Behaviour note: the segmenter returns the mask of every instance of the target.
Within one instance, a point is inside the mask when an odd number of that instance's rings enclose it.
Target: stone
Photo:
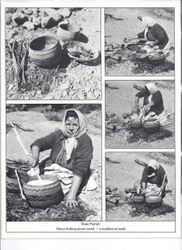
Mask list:
[[[54,26],[55,26],[55,22],[53,18],[49,16],[46,16],[42,18],[41,23],[42,28],[50,28]]]
[[[6,13],[5,19],[6,21],[6,25],[7,25],[11,24],[12,20],[12,14],[10,13]]]
[[[33,14],[33,10],[29,8],[25,8],[21,11],[25,14],[28,15],[32,15]]]
[[[22,25],[22,26],[27,29],[30,30],[34,30],[35,27],[34,26],[33,22],[27,21]]]
[[[55,15],[51,17],[56,21],[54,22],[58,23],[63,20],[63,16],[56,11]]]
[[[71,10],[68,8],[59,8],[61,9],[57,10],[58,13],[65,18],[70,16],[71,14]]]
[[[12,15],[12,20],[14,25],[17,26],[21,25],[27,21],[28,21],[28,17],[24,15],[24,14],[20,12],[17,12]]]
[[[40,17],[36,17],[34,16],[32,21],[35,27],[36,26],[41,26],[41,18]]]
[[[12,14],[16,12],[17,8],[6,8],[6,13],[11,13]]]

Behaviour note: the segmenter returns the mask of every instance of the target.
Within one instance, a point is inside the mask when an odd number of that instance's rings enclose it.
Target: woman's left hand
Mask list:
[[[78,203],[75,196],[73,196],[69,194],[68,194],[66,198],[66,206],[70,208],[73,208],[77,206],[78,204]]]
[[[79,203],[75,200],[67,200],[66,202],[66,206],[70,208],[73,208],[77,206],[78,204]]]

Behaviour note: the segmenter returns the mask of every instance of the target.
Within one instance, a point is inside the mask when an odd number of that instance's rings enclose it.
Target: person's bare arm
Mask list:
[[[139,108],[139,97],[137,96],[135,96],[135,107],[138,108]]]
[[[34,167],[38,164],[39,160],[40,150],[38,146],[37,145],[33,145],[31,148],[31,154],[29,156],[28,160],[31,166]]]
[[[77,204],[78,204],[76,199],[76,195],[82,182],[82,177],[77,175],[74,175],[73,178],[72,185],[70,190],[67,196],[66,201],[66,206],[70,207],[71,208],[77,206]]]

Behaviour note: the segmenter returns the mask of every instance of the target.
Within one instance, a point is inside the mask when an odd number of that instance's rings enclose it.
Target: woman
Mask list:
[[[145,28],[142,32],[139,33],[134,37],[123,40],[126,42],[132,41],[133,40],[139,38],[146,40],[145,45],[147,45],[151,47],[159,48],[160,50],[165,48],[169,41],[168,35],[167,34],[163,27],[159,24],[155,22],[152,18],[148,17],[146,17],[138,16],[137,19],[141,21],[144,24]]]
[[[141,183],[140,185],[142,193],[146,196],[155,196],[153,195],[164,197],[165,195],[165,189],[168,182],[166,173],[164,169],[156,160],[153,159],[149,161],[148,166],[145,167],[142,174]]]
[[[77,204],[77,197],[81,192],[83,188],[87,183],[90,176],[90,167],[91,161],[93,157],[93,148],[91,138],[87,135],[85,125],[82,114],[78,110],[70,109],[65,112],[62,129],[56,131],[46,136],[35,141],[31,146],[31,151],[32,155],[30,159],[31,163],[34,167],[39,163],[39,158],[40,152],[51,149],[51,153],[49,158],[45,159],[40,165],[41,172],[44,172],[44,174],[56,174],[62,183],[64,185],[70,187],[69,191],[66,198],[66,205],[70,207],[75,207]]]
[[[156,116],[160,119],[162,120],[165,112],[164,109],[163,99],[162,95],[160,91],[157,87],[155,83],[151,82],[142,87],[137,86],[139,85],[134,85],[134,89],[135,88],[140,91],[136,94],[135,99],[135,107],[136,107],[138,111],[140,111],[142,115],[144,120],[148,119],[153,116],[153,117]],[[141,111],[139,107],[139,102],[140,98],[144,98],[144,99]]]

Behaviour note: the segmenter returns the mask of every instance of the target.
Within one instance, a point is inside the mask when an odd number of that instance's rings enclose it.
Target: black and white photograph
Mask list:
[[[107,221],[148,221],[146,222],[155,221],[175,221],[175,172],[176,174],[175,165],[175,154],[168,152],[131,152],[127,153],[115,152],[107,152],[105,162],[106,160],[106,213]]]
[[[100,51],[101,49],[100,42],[101,31],[100,8],[33,8],[5,8],[6,30],[5,42],[6,89],[7,99],[12,100],[16,99],[20,100],[24,99],[29,100],[51,99],[84,100],[94,100],[101,99],[101,66]]]
[[[6,129],[7,137],[6,181],[6,196],[7,200],[6,209],[6,215],[7,221],[91,221],[96,221],[101,220],[101,104],[52,104],[48,105],[32,104],[6,105],[7,117]]]
[[[163,149],[167,148],[171,149],[175,147],[175,82],[171,80],[164,81],[166,80],[153,81],[145,80],[130,81],[106,81],[106,111],[105,118],[106,148],[110,149],[141,148],[153,148],[157,149],[159,148]]]
[[[105,11],[105,72],[107,76],[128,76],[132,75],[167,76],[174,76],[175,65],[174,61],[175,25],[175,15],[174,8],[106,8]]]

